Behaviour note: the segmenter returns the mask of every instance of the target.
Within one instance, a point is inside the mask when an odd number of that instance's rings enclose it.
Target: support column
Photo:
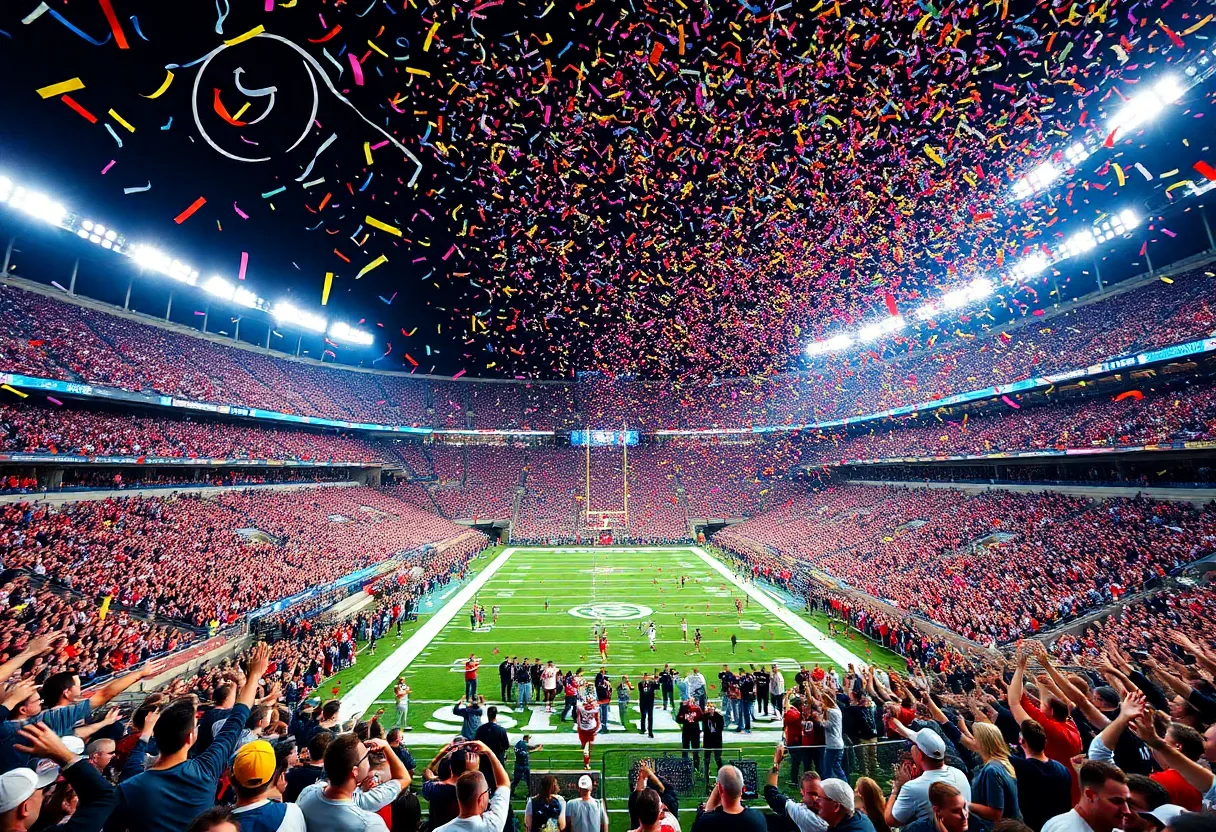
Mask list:
[[[124,303],[124,311],[129,311],[130,298],[133,284],[133,276],[129,278]]]
[[[164,319],[167,322],[169,322],[173,304],[174,294],[172,290],[169,295],[167,307]]]
[[[77,280],[79,265],[79,258],[76,258],[73,265],[68,292],[70,296],[75,296],[75,289]]]
[[[9,267],[11,262],[11,256],[14,248],[15,238],[15,235],[10,237],[6,249],[3,262],[3,267],[0,271],[0,275],[7,275],[9,271]]]

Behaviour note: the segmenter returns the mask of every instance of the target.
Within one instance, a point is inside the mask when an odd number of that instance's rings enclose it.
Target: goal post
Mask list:
[[[627,432],[623,424],[619,437],[622,453],[622,506],[616,507],[596,508],[593,502],[592,480],[591,475],[592,429],[585,429],[585,453],[583,511],[583,527],[590,530],[604,530],[619,528],[628,531],[629,525],[629,472]]]

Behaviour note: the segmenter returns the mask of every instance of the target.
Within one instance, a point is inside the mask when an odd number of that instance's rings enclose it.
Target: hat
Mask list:
[[[1170,825],[1174,819],[1186,812],[1184,808],[1178,805],[1168,803],[1162,805],[1151,811],[1137,812],[1141,817],[1154,819],[1157,824],[1164,828]]]
[[[1107,709],[1118,709],[1121,703],[1121,700],[1117,691],[1112,686],[1101,686],[1094,689],[1094,693],[1107,707]]]
[[[589,790],[593,789],[594,785],[592,778],[588,775],[584,774],[579,779],[577,783],[579,790]]]
[[[52,784],[58,779],[59,767],[52,764],[48,766],[40,766],[39,772],[23,767],[10,770],[0,775],[0,813],[9,812],[30,798],[36,791]]]
[[[75,735],[69,735],[60,738],[62,742],[69,752],[74,755],[79,756],[83,754],[86,746],[84,740]]]
[[[820,781],[825,797],[839,804],[851,813],[855,810],[854,790],[847,782],[834,778],[830,778]]]
[[[265,785],[273,778],[277,765],[276,753],[270,743],[264,740],[256,740],[246,744],[239,749],[232,766],[234,780],[240,785],[247,788],[253,788]]]
[[[941,737],[929,728],[920,729],[915,735],[914,742],[917,748],[927,757],[934,760],[945,760],[945,744]]]

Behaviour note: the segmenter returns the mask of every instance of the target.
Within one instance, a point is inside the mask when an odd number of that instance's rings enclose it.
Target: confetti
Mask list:
[[[187,208],[174,218],[174,222],[179,225],[183,223],[189,218],[207,202],[206,198],[200,196]]]

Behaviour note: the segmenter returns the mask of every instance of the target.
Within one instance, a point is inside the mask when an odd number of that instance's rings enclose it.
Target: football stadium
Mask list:
[[[799,0],[426,0],[50,0],[0,9],[0,773],[0,832],[1100,832],[1216,832],[1216,170],[1213,0],[914,2]]]

